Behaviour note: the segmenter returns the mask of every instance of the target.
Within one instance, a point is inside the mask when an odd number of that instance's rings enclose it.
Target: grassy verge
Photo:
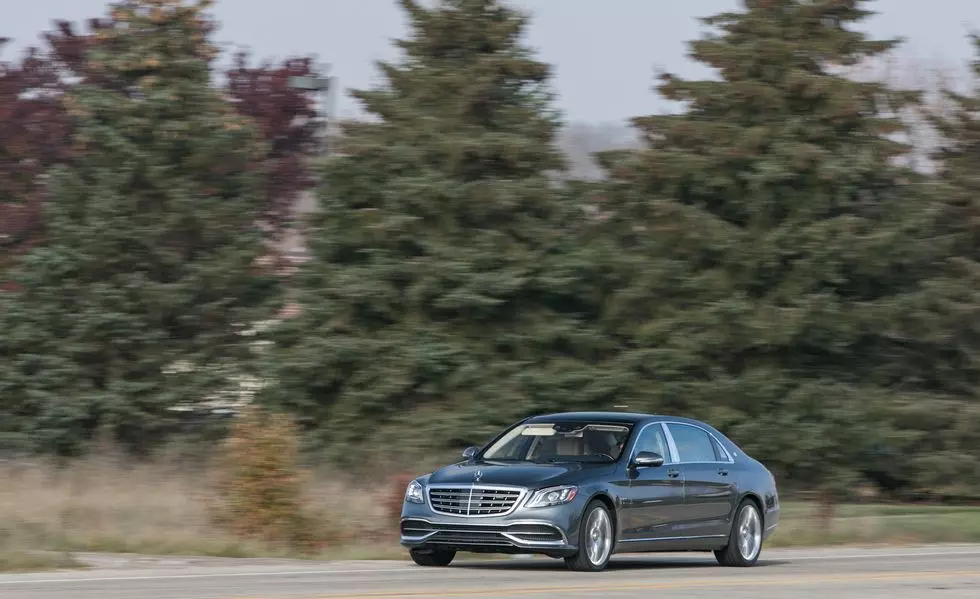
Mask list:
[[[322,473],[312,479],[306,494],[317,521],[330,533],[322,552],[314,556],[299,556],[236,538],[215,528],[209,516],[211,479],[205,469],[192,470],[172,464],[145,464],[130,466],[108,460],[92,459],[62,470],[40,463],[0,464],[0,565],[0,570],[30,570],[73,566],[64,556],[75,551],[228,557],[310,557],[332,559],[403,559],[406,553],[397,545],[396,528],[389,510],[394,489],[389,483],[376,484]],[[828,528],[817,522],[812,504],[788,502],[783,505],[782,523],[768,546],[866,545],[953,542],[980,542],[980,507],[898,505],[842,505]]]
[[[71,569],[83,567],[80,563],[73,559],[70,554],[38,552],[15,550],[0,550],[0,572],[14,573],[53,570],[58,569]]]
[[[768,545],[782,547],[836,545],[870,545],[980,542],[980,507],[943,506],[939,505],[867,504],[840,506],[830,525],[826,526],[815,518],[815,505],[789,502],[783,504],[780,526]]]

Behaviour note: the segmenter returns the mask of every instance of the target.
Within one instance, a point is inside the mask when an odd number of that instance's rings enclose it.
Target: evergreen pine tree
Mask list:
[[[900,398],[891,413],[896,427],[903,429],[901,452],[907,458],[901,466],[894,464],[892,477],[913,484],[913,489],[950,496],[976,498],[980,493],[980,330],[980,303],[976,299],[980,285],[980,114],[980,35],[970,37],[976,49],[969,91],[944,91],[949,105],[933,112],[931,121],[943,139],[935,156],[938,170],[930,188],[928,199],[939,208],[936,236],[949,251],[945,264],[925,287],[925,305],[935,315],[928,329],[922,332],[924,353],[932,371],[928,380],[934,392],[930,397]]]
[[[300,273],[303,314],[280,329],[269,378],[278,382],[264,398],[295,412],[309,427],[320,427],[327,442],[340,447],[376,432],[382,424],[410,421],[413,441],[422,446],[480,441],[499,427],[528,412],[591,405],[614,396],[615,381],[605,381],[597,366],[599,344],[582,324],[587,307],[579,304],[572,286],[577,266],[561,263],[569,241],[561,226],[575,215],[552,175],[564,166],[554,142],[559,124],[547,86],[551,70],[521,44],[528,17],[496,0],[443,0],[430,9],[413,0],[401,0],[411,25],[411,37],[397,42],[405,57],[399,64],[379,64],[387,83],[373,90],[353,92],[375,119],[346,126],[341,153],[328,165],[310,245],[313,258]],[[473,438],[459,439],[459,430],[471,431]],[[413,425],[426,420],[425,431]]]
[[[611,217],[601,226],[620,237],[621,251],[617,266],[633,282],[610,297],[604,319],[625,350],[620,361],[644,377],[632,400],[650,410],[698,415],[720,426],[775,471],[785,484],[820,490],[827,501],[852,487],[866,457],[890,437],[879,416],[896,391],[923,392],[919,339],[910,336],[910,318],[920,325],[918,285],[929,272],[932,250],[918,238],[930,215],[909,195],[911,174],[897,162],[907,149],[893,137],[904,128],[893,112],[915,101],[915,96],[845,77],[839,70],[873,60],[895,46],[895,40],[872,40],[853,28],[870,14],[865,0],[744,0],[744,10],[703,19],[716,31],[690,44],[693,58],[718,70],[718,79],[690,81],[664,74],[658,88],[663,97],[683,104],[684,112],[634,119],[647,147],[637,152],[614,152],[600,156],[610,178],[604,209]]]
[[[75,453],[97,427],[109,427],[119,440],[138,450],[150,447],[174,420],[170,409],[183,402],[199,402],[233,384],[228,378],[249,358],[248,338],[239,333],[258,319],[267,317],[276,285],[255,266],[264,249],[255,224],[261,209],[260,179],[248,166],[262,149],[255,131],[211,85],[210,63],[217,51],[209,40],[212,25],[206,14],[210,1],[126,0],[111,5],[111,17],[99,28],[88,66],[94,76],[69,90],[64,100],[73,118],[74,160],[53,172],[44,206],[47,239],[24,258],[17,279],[21,290],[0,300],[0,415],[5,443],[33,450]]]

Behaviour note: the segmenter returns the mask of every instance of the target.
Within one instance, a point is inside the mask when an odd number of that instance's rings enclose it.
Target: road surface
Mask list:
[[[757,567],[744,569],[718,567],[709,554],[673,554],[615,557],[610,569],[601,573],[577,573],[564,570],[562,562],[545,558],[458,562],[445,569],[420,568],[404,562],[298,562],[211,560],[156,560],[148,564],[104,562],[83,572],[44,573],[0,576],[0,599],[269,599],[526,598],[645,598],[659,595],[673,598],[722,597],[729,599],[776,597],[783,599],[930,599],[980,599],[980,545],[877,549],[765,550]]]

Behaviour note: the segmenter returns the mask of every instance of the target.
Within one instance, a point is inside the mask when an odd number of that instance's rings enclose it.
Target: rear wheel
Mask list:
[[[425,551],[412,549],[410,554],[414,562],[420,566],[433,567],[441,567],[448,566],[454,559],[456,552],[449,550],[433,550]]]
[[[579,528],[578,552],[573,556],[564,558],[566,565],[569,569],[579,571],[599,571],[605,568],[611,556],[614,540],[614,531],[611,514],[603,502],[596,500],[588,505],[583,515]]]
[[[717,560],[721,565],[733,567],[747,567],[755,565],[761,553],[763,528],[762,521],[757,505],[751,500],[745,499],[739,506],[730,533],[728,545],[723,549],[714,552]]]

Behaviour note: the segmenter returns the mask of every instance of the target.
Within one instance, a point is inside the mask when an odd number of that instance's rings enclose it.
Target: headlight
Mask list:
[[[405,500],[407,502],[419,504],[424,503],[423,488],[419,481],[413,480],[408,486],[406,491]]]
[[[545,507],[566,504],[572,501],[577,495],[577,486],[559,486],[540,490],[534,493],[526,505],[526,507],[532,508],[537,507]]]

